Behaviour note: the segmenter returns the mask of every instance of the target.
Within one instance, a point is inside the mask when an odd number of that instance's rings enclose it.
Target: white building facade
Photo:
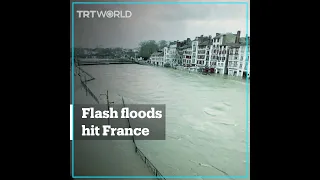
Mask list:
[[[229,50],[228,69],[228,75],[233,76],[240,76],[241,72],[241,70],[239,71],[241,65],[240,62],[240,45],[235,45],[233,46],[229,46]]]
[[[190,65],[191,67],[191,59],[192,53],[192,49],[191,47],[187,47],[183,49],[182,65],[185,66],[189,67]]]
[[[169,46],[164,48],[163,53],[164,51],[164,58],[165,64],[170,64],[171,67],[175,65],[176,64],[177,64],[178,59],[177,46],[177,42],[171,42],[173,43],[169,43]]]
[[[228,69],[229,71],[228,67],[229,63],[228,64],[229,58],[229,48],[233,46],[228,45],[231,44],[239,44],[240,40],[240,31],[239,32],[238,30],[236,34],[228,33],[224,34],[218,33],[216,33],[216,35],[213,39],[213,56],[216,63],[215,73],[220,74],[229,74]]]
[[[228,47],[225,45],[223,45],[224,39],[226,36],[219,33],[218,34],[217,32],[216,37],[213,38],[213,54],[212,54],[214,62],[216,63],[215,69],[215,73],[220,74],[225,74],[226,70],[226,65],[228,56],[227,55]]]
[[[164,53],[160,51],[158,52],[156,52],[151,55],[150,60],[151,64],[153,65],[160,66],[164,66],[165,61],[164,57]]]
[[[205,37],[202,36],[198,37],[193,41],[192,40],[191,53],[191,66],[200,67],[212,67],[214,66],[214,62],[212,58],[213,48],[212,41],[213,43],[211,36]]]
[[[198,52],[198,43],[200,43],[196,40],[197,41],[192,41],[192,48],[191,46],[192,51],[191,62],[191,66],[195,66],[198,60],[197,58]]]
[[[228,75],[232,76],[236,76],[245,77],[248,75],[248,78],[250,78],[250,45],[248,45],[248,49],[245,42],[237,44],[230,46],[229,54],[228,67]]]
[[[246,45],[242,45],[240,48],[240,58],[239,75],[241,75],[243,77],[249,76],[247,77],[250,78],[250,46],[249,44],[247,48]]]

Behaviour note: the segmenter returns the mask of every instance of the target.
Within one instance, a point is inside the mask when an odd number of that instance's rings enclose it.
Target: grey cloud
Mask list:
[[[245,5],[210,5],[205,5],[75,5],[75,10],[81,9],[92,10],[131,10],[133,15],[130,19],[105,19],[101,18],[89,19],[83,19],[75,18],[75,30],[74,34],[76,46],[89,47],[95,47],[99,45],[106,47],[118,47],[133,48],[138,46],[139,42],[146,40],[183,40],[188,37],[193,38],[200,35],[213,35],[218,32],[235,32],[241,29],[241,33],[244,37],[246,31],[245,20]]]
[[[202,4],[204,5],[158,5],[150,8],[154,9],[154,11],[153,15],[158,17],[160,19],[167,21],[174,21],[195,20],[201,20],[228,19],[245,18],[246,14],[246,9],[245,5],[217,5],[209,4],[211,5],[206,4],[206,5]]]

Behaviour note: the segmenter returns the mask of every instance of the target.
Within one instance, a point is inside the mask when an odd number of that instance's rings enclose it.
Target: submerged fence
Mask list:
[[[74,74],[77,75],[81,76],[81,74],[84,74],[88,76],[89,78],[90,76],[90,79],[86,79],[85,82],[87,82],[95,79],[93,76],[81,68],[78,62],[75,60],[76,62],[74,64],[75,69]],[[70,71],[71,69],[73,67],[70,67]]]
[[[87,96],[88,94],[95,100],[97,104],[100,104],[98,99],[94,94],[88,87],[86,84],[86,82],[96,79],[93,76],[85,71],[77,65],[77,62],[75,62],[74,65],[75,65],[75,69],[74,73],[75,77],[77,74],[80,78],[80,81],[83,88],[85,89],[86,95]],[[87,76],[91,78],[89,79],[87,79]],[[82,75],[83,73],[84,75],[83,77]],[[83,79],[84,76],[84,80]]]
[[[81,85],[83,86],[86,92],[86,96],[88,93],[97,103],[98,104],[99,104],[99,100],[98,99],[94,94],[88,87],[85,82],[86,81],[82,81],[81,75],[80,77]]]
[[[134,142],[135,148],[135,152],[137,153],[147,166],[150,171],[157,177],[157,179],[161,180],[166,179],[163,176],[150,161],[142,152],[136,145]]]
[[[152,172],[156,177],[156,179],[162,180],[166,180],[163,176],[151,162],[143,153],[137,146],[135,140],[133,136],[132,138],[135,149],[135,151],[144,162],[147,166],[151,173]],[[98,103],[96,104],[100,104],[98,99],[94,94],[88,87],[86,84],[86,80],[83,81],[81,77],[82,77],[81,74],[78,74],[80,77],[81,84],[84,88],[86,92],[86,96],[88,94]],[[102,95],[106,95],[107,99],[108,110],[110,107],[109,108],[110,103],[114,103],[113,102],[109,102],[108,93],[108,91],[107,90],[107,94],[100,94]],[[131,119],[127,118],[129,128],[131,128],[131,125],[130,120]],[[125,107],[125,105],[123,97],[122,98],[123,107]],[[110,121],[109,119],[109,123],[110,125]],[[84,77],[86,77],[85,75]]]
[[[137,146],[135,142],[134,136],[132,136],[132,138],[135,148],[135,152],[137,153],[147,166],[150,171],[157,177],[157,179],[161,180],[165,180],[165,178],[163,176],[151,162],[143,153]],[[127,119],[129,126],[130,129],[131,127],[130,120],[128,117]],[[122,99],[123,107],[126,107],[124,101],[123,96]]]
[[[85,74],[91,78],[91,79],[86,80],[85,82],[87,82],[95,79],[92,75],[85,71],[79,66],[76,67],[80,70],[78,71],[81,72]]]
[[[87,81],[86,75],[90,76],[88,74],[88,73],[83,70],[79,67],[78,66],[79,72],[77,74],[80,78],[80,81],[82,86],[85,90],[86,94],[87,97],[88,93],[96,102],[98,104],[99,104],[99,100],[98,99],[95,95],[86,84],[86,82],[90,81],[88,80]],[[81,69],[82,73],[83,71],[85,75],[83,76],[82,75],[80,72]],[[95,79],[90,75],[91,79],[90,80],[91,80]],[[84,77],[84,81],[83,78],[81,77]],[[75,74],[76,75],[76,71]]]

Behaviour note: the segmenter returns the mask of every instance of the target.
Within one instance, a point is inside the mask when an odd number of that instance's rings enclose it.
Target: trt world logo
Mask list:
[[[130,18],[132,16],[132,12],[127,10],[126,11],[112,10],[103,11],[91,10],[77,10],[78,18]]]

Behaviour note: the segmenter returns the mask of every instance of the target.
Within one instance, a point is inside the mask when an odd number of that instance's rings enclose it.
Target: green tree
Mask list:
[[[168,45],[167,41],[163,40],[162,40],[158,42],[158,46],[160,50],[161,50]]]
[[[144,41],[139,44],[139,56],[143,57],[144,58],[148,58],[146,59],[150,58],[151,54],[159,50],[159,47],[155,40],[147,40],[149,41]]]

